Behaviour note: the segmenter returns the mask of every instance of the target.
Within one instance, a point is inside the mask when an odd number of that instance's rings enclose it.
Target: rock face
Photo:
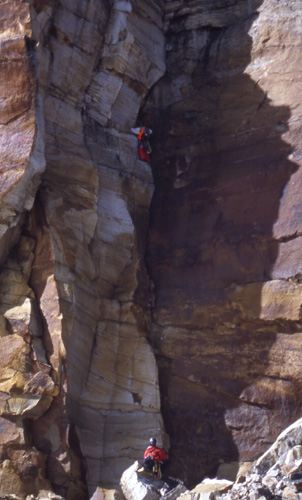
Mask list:
[[[51,491],[68,500],[84,500],[108,486],[117,485],[122,472],[141,455],[151,434],[168,448],[170,439],[171,474],[182,478],[189,486],[216,469],[220,462],[250,460],[266,450],[280,431],[301,415],[301,282],[300,105],[301,100],[299,0],[176,1],[160,0],[2,0],[0,7],[0,99],[0,171],[0,340],[1,346],[0,411],[0,495],[16,494],[19,498]],[[143,121],[152,128],[153,164],[138,160],[136,139],[129,129]]]
[[[0,246],[3,269],[1,276],[1,304],[2,366],[1,391],[3,423],[1,437],[1,459],[11,459],[21,483],[19,494],[35,493],[42,488],[47,476],[56,492],[69,499],[87,498],[87,483],[92,494],[99,484],[119,482],[121,472],[142,452],[150,431],[160,439],[163,429],[155,358],[146,337],[150,324],[149,296],[150,282],[143,259],[153,185],[150,166],[137,160],[135,136],[130,133],[147,92],[165,71],[165,60],[162,3],[154,2],[144,6],[128,1],[26,1],[1,2],[1,99],[4,104],[1,117],[3,173],[1,197],[2,237]],[[14,447],[27,460],[24,449],[37,456],[33,475],[39,467],[41,482],[34,488],[22,477],[24,464],[13,455]],[[14,488],[1,481],[2,493],[11,493]]]
[[[153,90],[145,108],[145,119],[155,131],[153,163],[155,191],[152,203],[148,252],[148,269],[155,285],[156,299],[150,337],[157,353],[163,413],[171,443],[170,455],[174,465],[173,474],[193,484],[205,473],[213,473],[220,460],[249,460],[258,455],[273,441],[278,433],[301,414],[301,196],[300,192],[301,172],[300,141],[301,109],[296,97],[300,95],[301,77],[298,68],[299,55],[295,48],[302,38],[297,31],[296,14],[302,9],[297,1],[290,5],[286,1],[212,2],[166,2],[167,72]]]

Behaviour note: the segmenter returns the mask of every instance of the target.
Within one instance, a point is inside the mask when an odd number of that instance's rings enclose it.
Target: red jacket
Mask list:
[[[155,460],[157,463],[161,460],[164,461],[168,459],[168,457],[163,449],[159,448],[155,446],[149,446],[146,450],[144,454],[144,459],[149,456],[151,455]]]

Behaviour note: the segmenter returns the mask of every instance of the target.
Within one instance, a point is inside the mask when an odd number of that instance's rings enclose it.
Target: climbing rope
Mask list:
[[[130,199],[131,197],[132,212],[132,216],[137,238],[138,259],[139,263],[143,256],[144,243],[140,227],[139,226],[139,220],[137,216],[136,210],[138,206],[135,195],[135,191],[133,187],[133,183],[131,181],[134,176],[128,177]],[[159,408],[159,389],[158,370],[155,380],[155,432],[158,437],[160,433],[159,416],[160,413]],[[156,362],[154,343],[150,330],[146,337],[150,344]],[[150,310],[150,294],[151,296],[150,288],[150,284],[148,292],[148,301],[146,310]]]

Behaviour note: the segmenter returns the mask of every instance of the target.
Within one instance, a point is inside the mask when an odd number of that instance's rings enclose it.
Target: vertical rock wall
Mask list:
[[[1,135],[0,316],[1,369],[0,386],[0,494],[14,493],[21,497],[52,489],[68,500],[87,499],[99,484],[118,483],[122,470],[140,456],[150,433],[165,441],[159,401],[171,441],[172,472],[192,484],[216,469],[221,461],[250,459],[266,449],[280,431],[301,414],[301,303],[300,86],[300,5],[298,0],[211,0],[197,1],[131,0],[3,0],[0,6]],[[152,169],[136,157],[136,138],[129,131],[142,118],[154,129]]]
[[[162,440],[163,433],[155,358],[146,337],[150,327],[150,282],[144,262],[149,207],[153,191],[153,182],[150,166],[137,160],[135,136],[130,133],[147,92],[165,72],[164,36],[162,31],[163,3],[155,0],[144,5],[134,1],[24,1],[1,3],[2,40],[1,91],[5,103],[1,125],[3,132],[1,148],[5,178],[1,208],[3,216],[1,295],[3,370],[0,389],[3,402],[1,488],[2,494],[15,492],[21,496],[52,488],[67,499],[87,498],[99,484],[117,483],[124,468],[141,455],[150,431]],[[25,461],[32,456],[36,462],[25,475],[23,461],[10,450],[16,448]],[[28,482],[28,473],[37,477],[34,486]],[[8,94],[13,83],[16,91],[12,97]],[[17,476],[19,482],[15,489],[13,485]]]
[[[164,417],[171,440],[170,452],[174,468],[173,472],[192,484],[205,474],[214,473],[219,462],[251,459],[266,449],[280,431],[301,414],[301,165],[301,58],[300,3],[293,1],[250,1],[166,2],[167,73],[153,90],[145,109],[145,117],[156,132],[156,148],[153,161],[155,190],[151,211],[151,224],[148,257],[149,270],[155,285],[156,301],[152,325],[152,339],[157,351]]]

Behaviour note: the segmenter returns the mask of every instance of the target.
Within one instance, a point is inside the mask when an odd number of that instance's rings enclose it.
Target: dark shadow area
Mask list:
[[[171,21],[167,37],[167,73],[151,94],[141,118],[153,131],[153,155],[152,164],[155,182],[155,191],[152,205],[147,259],[149,272],[156,289],[156,303],[153,312],[152,344],[155,348],[159,369],[163,416],[171,441],[170,457],[172,464],[169,473],[184,480],[188,486],[198,483],[206,475],[215,474],[220,463],[252,459],[264,451],[280,431],[301,415],[301,405],[297,397],[301,394],[301,388],[284,368],[282,375],[269,368],[269,355],[279,332],[292,336],[299,328],[295,322],[264,318],[261,314],[262,284],[271,279],[271,270],[278,255],[279,244],[273,237],[273,226],[278,216],[281,194],[298,165],[288,160],[290,147],[281,137],[287,129],[290,112],[287,106],[273,106],[262,88],[244,72],[251,59],[252,40],[248,33],[257,16],[262,0],[234,4],[233,21],[223,26],[210,25],[189,29],[188,15]],[[231,2],[223,2],[230,12]]]

